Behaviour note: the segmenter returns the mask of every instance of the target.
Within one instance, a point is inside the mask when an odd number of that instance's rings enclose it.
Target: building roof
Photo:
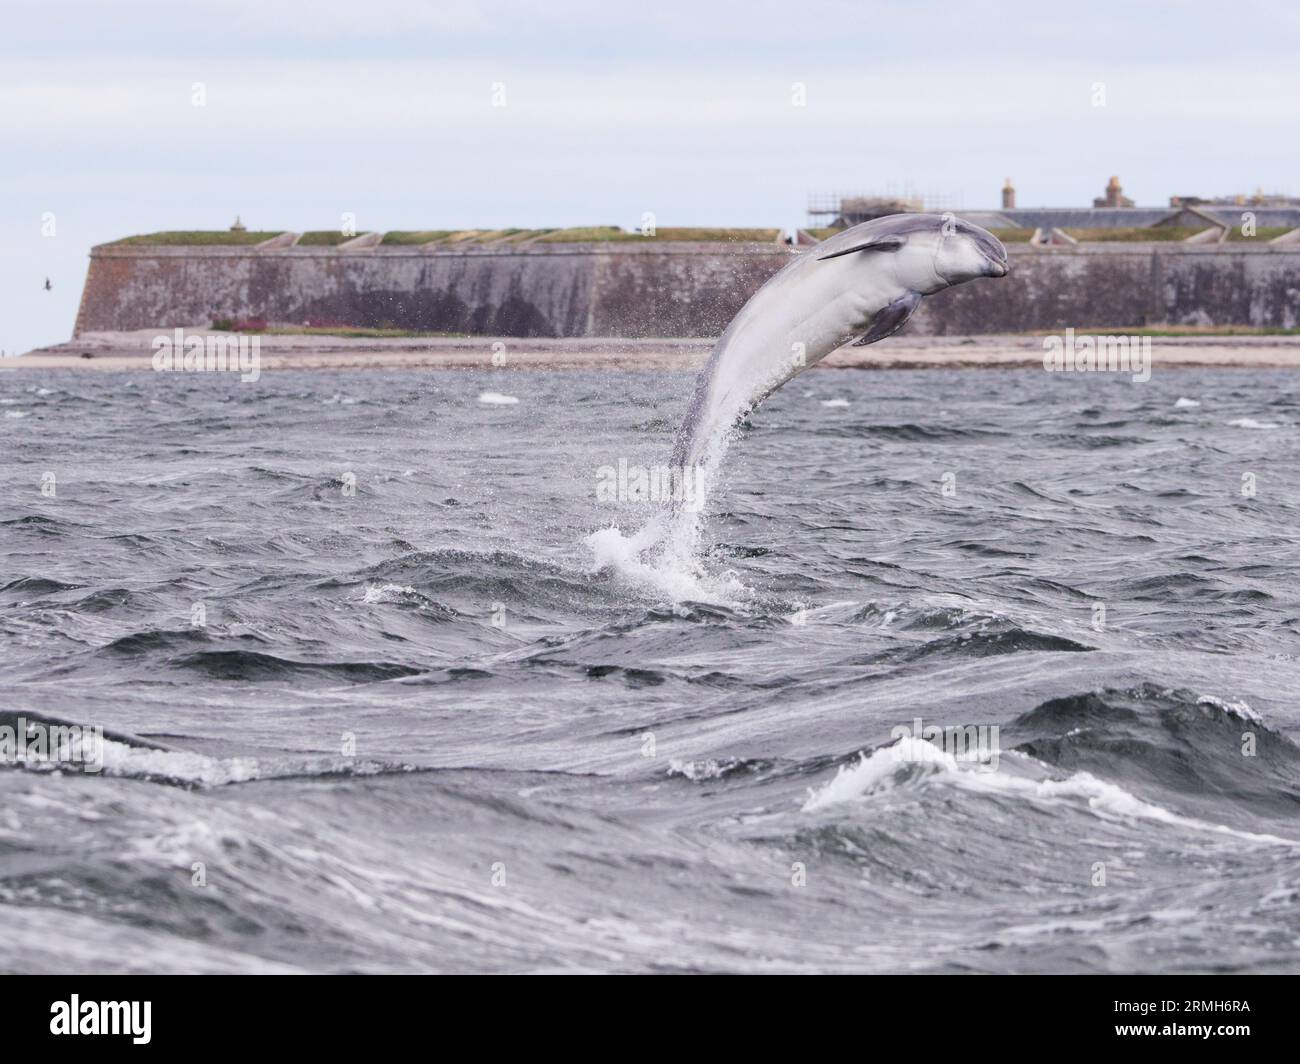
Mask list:
[[[1153,226],[1180,213],[1177,208],[1133,208],[1104,207],[1100,208],[1007,208],[996,213],[1010,221],[1012,227],[1033,229],[1070,228],[1090,229],[1103,228],[1137,228]]]
[[[977,210],[957,212],[963,220],[987,229],[1008,229],[1025,227],[1032,228],[1014,220],[1005,212]]]
[[[1011,208],[998,211],[961,212],[963,218],[990,229],[1005,228],[1048,229],[1125,229],[1146,228],[1165,223],[1188,224],[1191,220],[1185,217],[1189,209],[1180,207],[1158,208]],[[1208,227],[1210,218],[1229,228],[1241,226],[1243,213],[1252,212],[1258,228],[1300,228],[1300,207],[1290,207],[1198,205],[1194,210],[1207,219],[1203,224]]]
[[[1254,215],[1256,224],[1260,228],[1300,228],[1300,207],[1280,207],[1237,205],[1230,206],[1218,205],[1200,205],[1197,209],[1203,214],[1211,216],[1224,225],[1231,227],[1241,225],[1243,214],[1248,212]]]

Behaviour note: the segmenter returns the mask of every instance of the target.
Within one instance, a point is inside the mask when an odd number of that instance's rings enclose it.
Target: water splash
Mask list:
[[[698,449],[693,477],[681,476],[680,482],[695,485],[689,499],[666,499],[639,530],[627,536],[617,527],[604,528],[586,537],[585,542],[593,552],[595,569],[610,572],[639,589],[675,602],[694,601],[737,608],[752,594],[730,569],[717,574],[709,571],[704,531],[708,502],[717,481],[716,475],[727,450],[737,431],[735,420],[716,421],[710,435]],[[680,430],[674,453],[675,460],[683,454],[682,440],[690,422]]]

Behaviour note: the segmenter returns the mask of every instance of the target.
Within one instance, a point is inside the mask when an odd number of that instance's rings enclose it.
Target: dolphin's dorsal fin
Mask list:
[[[907,322],[923,298],[919,292],[910,291],[903,296],[886,305],[872,317],[868,330],[861,338],[854,342],[852,346],[865,346],[887,338],[897,332]]]
[[[822,260],[826,260],[864,251],[896,252],[902,247],[905,241],[902,237],[895,235],[886,235],[871,239],[863,243],[818,257]]]

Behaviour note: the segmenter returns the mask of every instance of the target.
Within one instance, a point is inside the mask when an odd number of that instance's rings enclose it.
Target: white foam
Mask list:
[[[725,573],[716,577],[706,574],[689,556],[672,548],[671,540],[664,538],[660,521],[653,520],[636,533],[626,536],[616,527],[599,530],[586,537],[584,541],[593,553],[595,571],[610,571],[639,590],[675,603],[693,601],[717,605],[738,606],[748,591],[733,574]]]
[[[835,804],[861,799],[870,794],[892,789],[898,781],[901,769],[908,763],[930,764],[935,759],[952,761],[954,771],[956,767],[955,759],[933,744],[904,735],[893,745],[877,749],[869,755],[861,752],[855,765],[840,766],[835,777],[816,791],[810,789],[808,798],[802,807],[805,812],[816,811]]]
[[[1229,701],[1210,695],[1198,697],[1198,704],[1212,705],[1249,722],[1256,723],[1261,722],[1261,717],[1244,701]]]
[[[668,775],[680,775],[694,782],[718,779],[722,777],[726,770],[724,765],[713,759],[709,759],[701,761],[683,761],[679,759],[672,759],[667,771]]]
[[[840,398],[834,398],[826,400],[821,400],[821,406],[829,408],[845,408],[851,405],[848,400]]]
[[[215,759],[195,752],[136,747],[106,739],[103,743],[102,769],[105,774],[132,778],[155,777],[210,786],[217,786],[248,781],[259,778],[259,764],[254,758]]]
[[[415,596],[419,594],[414,587],[394,584],[367,585],[362,601],[366,604],[375,604],[397,602],[407,595]]]
[[[106,739],[103,743],[101,770],[105,775],[141,779],[153,778],[210,787],[286,777],[345,773],[355,776],[375,775],[390,769],[385,763],[346,756],[307,755],[296,759],[263,761],[248,757],[218,758],[187,750],[138,747]],[[412,765],[390,766],[405,771],[412,771]]]
[[[519,398],[491,391],[481,393],[478,397],[478,402],[482,404],[495,405],[511,405],[519,403]]]
[[[1202,406],[1201,401],[1185,397],[1180,397],[1174,404],[1176,408],[1193,408]]]
[[[1264,430],[1280,428],[1281,424],[1274,422],[1269,422],[1261,421],[1251,418],[1239,418],[1228,422],[1229,426],[1255,430]]]

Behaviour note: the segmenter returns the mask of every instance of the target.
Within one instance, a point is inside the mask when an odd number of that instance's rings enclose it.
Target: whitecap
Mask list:
[[[1244,701],[1229,701],[1210,695],[1205,695],[1198,698],[1198,705],[1211,705],[1251,723],[1262,723],[1261,717]]]
[[[395,584],[386,584],[382,585],[368,585],[361,600],[366,604],[388,603],[401,600],[405,596],[418,596],[419,592],[413,587]]]
[[[134,778],[160,778],[186,783],[214,786],[245,782],[259,778],[259,765],[255,759],[247,758],[216,759],[191,751],[158,749],[133,746],[107,739],[103,740],[102,769],[107,775]]]
[[[1225,835],[1251,842],[1300,848],[1300,841],[1267,834],[1251,833],[1188,817],[1143,800],[1118,786],[1081,771],[1062,779],[1034,779],[998,771],[972,770],[932,743],[904,735],[895,743],[861,756],[857,764],[839,767],[836,776],[817,790],[810,789],[802,811],[814,812],[836,804],[861,800],[893,788],[919,770],[929,780],[983,794],[1008,795],[1049,804],[1082,803],[1098,818],[1111,821],[1145,819],[1187,829]]]
[[[700,761],[685,761],[678,759],[672,759],[667,771],[668,776],[679,775],[694,782],[718,779],[725,774],[726,766],[714,759],[708,759]]]

